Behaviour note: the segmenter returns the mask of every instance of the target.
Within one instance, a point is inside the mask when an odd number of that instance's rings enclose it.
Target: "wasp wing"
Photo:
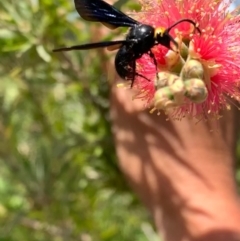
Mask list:
[[[87,21],[100,22],[113,29],[119,27],[132,27],[137,24],[139,24],[137,21],[131,18],[122,12],[111,5],[107,3],[102,0],[74,0],[76,9],[81,17]]]
[[[85,50],[97,48],[100,48],[114,46],[116,47],[114,49],[118,48],[123,44],[127,42],[126,40],[118,40],[116,41],[107,41],[94,43],[90,43],[86,44],[73,46],[69,47],[64,47],[56,49],[53,50],[53,52],[69,51],[76,50]]]

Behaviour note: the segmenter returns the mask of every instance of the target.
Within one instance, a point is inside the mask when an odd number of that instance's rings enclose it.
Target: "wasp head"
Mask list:
[[[178,52],[178,48],[179,48],[178,44],[170,34],[171,29],[175,27],[177,25],[183,22],[187,22],[193,25],[196,30],[197,30],[200,35],[201,33],[201,31],[197,25],[193,20],[184,18],[186,19],[182,19],[174,23],[174,24],[167,28],[159,27],[156,28],[154,34],[155,41],[155,45],[160,44],[174,51],[174,52]],[[174,49],[171,45],[171,41],[173,43],[175,48]]]
[[[171,42],[173,43],[176,48],[177,49],[178,49],[178,45],[176,41],[174,39],[169,33],[168,29],[167,29],[163,27],[157,27],[154,32],[155,44],[157,45],[159,44],[165,46],[167,48],[172,50],[176,52],[178,50],[173,49],[171,46]]]

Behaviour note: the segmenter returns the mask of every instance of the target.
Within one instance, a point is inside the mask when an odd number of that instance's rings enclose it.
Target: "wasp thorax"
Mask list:
[[[148,38],[152,40],[153,41],[154,32],[154,28],[152,26],[148,25],[141,24],[141,25],[135,27],[130,29],[129,34],[128,32],[127,39],[131,40],[130,39],[138,41],[146,41]]]

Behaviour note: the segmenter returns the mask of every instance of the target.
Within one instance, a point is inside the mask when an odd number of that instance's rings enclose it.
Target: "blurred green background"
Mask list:
[[[22,1],[10,0],[0,0],[0,135],[0,241],[117,241],[159,241],[154,231],[147,213],[127,187],[126,183],[117,166],[109,116],[108,58],[115,53],[104,55],[102,50],[77,52],[57,53],[52,54],[51,49],[65,45],[74,45],[87,42],[98,41],[100,25],[82,21],[74,9],[73,1],[65,0],[26,0]],[[115,3],[120,7],[124,4],[125,10],[136,9],[140,7],[134,3],[121,0]],[[116,33],[106,29],[103,40],[111,39]]]
[[[51,49],[65,45],[71,45],[94,41],[99,34],[97,31],[100,25],[82,21],[75,11],[73,1],[65,0],[26,0],[22,1],[10,0],[0,0],[0,100],[1,104],[0,117],[0,241],[62,241],[93,241],[97,240],[108,241],[157,240],[145,209],[138,203],[137,199],[129,190],[116,164],[116,158],[111,131],[109,116],[108,58],[115,54],[104,55],[102,51],[94,51],[59,53],[52,53]],[[105,28],[107,33],[103,39],[111,39],[114,33]],[[126,9],[138,6],[131,3]],[[116,3],[120,6],[127,1],[120,1]]]

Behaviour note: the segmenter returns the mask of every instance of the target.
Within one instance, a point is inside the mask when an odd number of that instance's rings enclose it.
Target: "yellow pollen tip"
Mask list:
[[[124,82],[126,83],[119,83],[116,85],[118,89],[119,88],[129,88],[130,83],[128,82]]]
[[[155,39],[159,34],[161,38],[162,37],[166,29],[163,27],[157,27],[155,30],[154,35]]]

